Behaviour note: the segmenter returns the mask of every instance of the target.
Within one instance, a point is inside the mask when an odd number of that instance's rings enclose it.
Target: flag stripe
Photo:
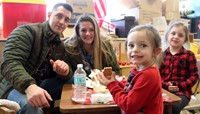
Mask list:
[[[98,19],[101,18],[101,15],[97,6],[95,2],[94,5],[95,13]]]
[[[105,0],[99,0],[99,8],[101,8],[102,13],[103,11],[104,17],[106,15],[105,2]]]
[[[94,0],[94,5],[95,13],[97,17],[97,19],[101,19],[105,17],[106,15],[106,9],[105,4],[105,0]]]

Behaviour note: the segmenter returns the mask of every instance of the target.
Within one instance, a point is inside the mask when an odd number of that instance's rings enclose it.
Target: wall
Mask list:
[[[64,37],[65,38],[70,37],[73,33],[73,27],[69,27],[65,29],[63,33]]]
[[[193,18],[195,17],[199,17],[200,15],[200,0],[180,0],[180,9],[179,7],[180,11],[189,10],[191,10],[196,11],[192,14],[186,16],[188,17]]]

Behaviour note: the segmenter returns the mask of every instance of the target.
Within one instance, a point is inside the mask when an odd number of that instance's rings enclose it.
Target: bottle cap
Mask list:
[[[83,64],[79,64],[78,63],[77,68],[82,68],[83,66]]]

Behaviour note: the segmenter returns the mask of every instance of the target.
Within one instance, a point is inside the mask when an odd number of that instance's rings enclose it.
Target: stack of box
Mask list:
[[[163,3],[163,16],[165,16],[166,20],[175,20],[180,19],[179,4],[179,0],[164,0]]]
[[[74,25],[75,24],[77,19],[83,14],[87,14],[94,15],[93,0],[66,0],[66,3],[70,4],[73,8],[73,12],[71,17],[70,20],[70,25]]]
[[[152,24],[153,20],[153,17],[158,17],[162,16],[162,1],[160,0],[140,0],[139,3],[139,23],[138,23],[139,25],[146,24]]]

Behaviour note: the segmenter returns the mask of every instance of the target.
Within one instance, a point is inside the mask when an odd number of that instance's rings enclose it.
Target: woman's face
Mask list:
[[[92,45],[92,44],[94,40],[95,34],[94,35],[95,32],[94,27],[92,23],[88,21],[83,21],[85,22],[80,22],[79,25],[79,31],[78,31],[82,41],[83,41],[84,44],[88,45]]]

